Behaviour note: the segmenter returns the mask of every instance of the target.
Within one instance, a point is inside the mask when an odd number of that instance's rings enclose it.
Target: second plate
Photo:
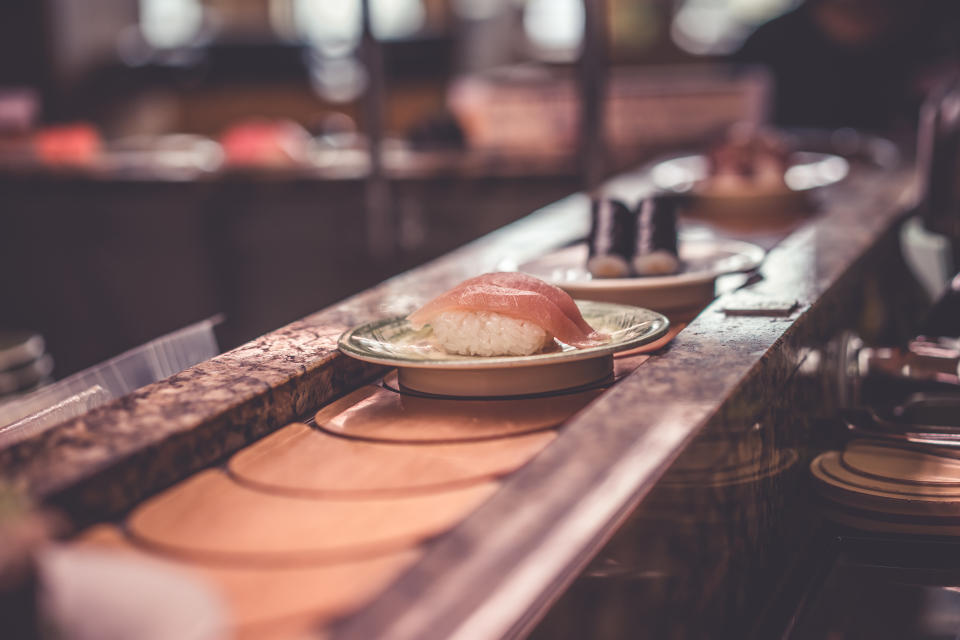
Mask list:
[[[563,289],[575,298],[641,306],[664,313],[680,315],[688,311],[698,311],[713,299],[716,278],[721,275],[753,270],[760,265],[766,253],[760,246],[741,241],[710,238],[680,239],[679,256],[684,266],[680,273],[670,275],[621,278],[594,278],[586,268],[588,249],[584,243],[559,250],[519,266],[520,270],[543,279]]]

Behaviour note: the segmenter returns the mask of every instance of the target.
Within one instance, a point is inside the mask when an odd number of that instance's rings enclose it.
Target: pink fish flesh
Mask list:
[[[594,346],[603,342],[606,336],[594,330],[583,318],[573,299],[560,289],[531,276],[517,273],[489,273],[468,280],[432,300],[407,317],[413,328],[419,328],[427,324],[439,314],[453,310],[496,313],[535,324],[562,342],[578,347]]]

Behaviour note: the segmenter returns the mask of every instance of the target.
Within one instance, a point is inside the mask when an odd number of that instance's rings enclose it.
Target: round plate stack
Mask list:
[[[50,382],[53,368],[53,361],[50,355],[45,353],[45,342],[39,334],[27,331],[13,331],[5,330],[0,332],[0,401],[12,396],[30,392]]]
[[[851,441],[843,452],[831,451],[820,455],[810,465],[818,491],[827,502],[826,513],[831,519],[854,528],[893,533],[960,536],[960,451],[947,447],[902,445],[876,440],[865,439]]]

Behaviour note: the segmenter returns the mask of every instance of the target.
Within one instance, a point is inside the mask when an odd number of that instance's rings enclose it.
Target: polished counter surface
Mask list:
[[[771,535],[785,544],[806,532],[783,516],[817,438],[814,422],[833,412],[831,394],[811,355],[840,331],[860,323],[863,308],[887,305],[883,292],[902,281],[895,225],[909,204],[911,176],[908,172],[858,168],[843,183],[822,190],[820,213],[804,221],[770,251],[758,277],[717,299],[661,351],[569,420],[539,456],[502,481],[494,493],[454,529],[427,545],[423,556],[371,604],[331,629],[335,638],[459,638],[517,636],[538,627],[546,637],[560,637],[550,629],[576,630],[563,622],[563,599],[541,623],[540,618],[562,593],[603,593],[583,584],[616,564],[623,575],[651,575],[650,557],[635,558],[638,544],[665,566],[684,556],[706,559],[684,580],[697,580],[748,600],[757,586],[731,583],[730,567],[703,569],[724,545],[757,563],[780,546],[770,545]],[[382,316],[406,313],[437,292],[480,272],[509,268],[583,237],[588,229],[588,198],[576,194],[415,270],[0,453],[1,477],[35,498],[68,511],[78,526],[120,514],[141,500],[385,373],[384,369],[346,358],[336,351],[336,339],[345,328]],[[647,173],[639,172],[611,180],[605,190],[634,200],[652,189]],[[730,606],[716,617],[701,615],[699,619],[744,636],[754,631],[734,622],[747,614],[742,606]],[[683,604],[691,614],[712,611],[708,597],[694,607],[677,596],[667,604]],[[753,310],[755,315],[727,315],[727,307]],[[642,525],[651,519],[671,522],[671,527]],[[646,596],[647,608],[664,601]],[[888,327],[867,327],[879,337]],[[661,583],[652,592],[671,591]],[[788,311],[768,314],[770,306]]]

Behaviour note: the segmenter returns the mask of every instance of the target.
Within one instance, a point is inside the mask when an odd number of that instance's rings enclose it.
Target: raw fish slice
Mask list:
[[[457,288],[475,284],[490,284],[502,287],[529,291],[542,294],[552,302],[577,325],[580,330],[588,334],[595,331],[583,318],[573,298],[561,289],[530,275],[517,272],[496,272],[481,275],[467,280],[460,284]]]
[[[592,330],[584,331],[553,302],[542,293],[482,283],[474,283],[454,289],[434,299],[408,317],[411,325],[417,328],[431,322],[433,318],[447,311],[490,312],[530,322],[540,327],[564,343],[579,347],[594,345],[602,341],[603,336]]]

